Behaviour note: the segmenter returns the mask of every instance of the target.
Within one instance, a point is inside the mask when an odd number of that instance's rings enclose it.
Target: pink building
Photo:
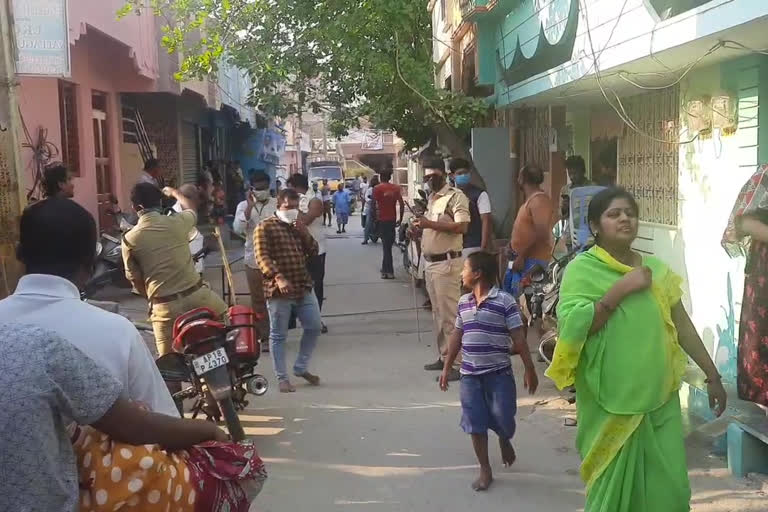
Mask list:
[[[69,0],[68,25],[71,77],[63,78],[21,76],[17,92],[25,129],[19,135],[26,190],[34,188],[37,168],[34,147],[41,148],[44,141],[59,154],[50,156],[50,161],[64,161],[75,174],[75,199],[94,215],[103,229],[113,222],[104,212],[111,195],[115,196],[124,210],[129,208],[129,195],[141,172],[145,160],[151,156],[158,158],[165,171],[166,183],[173,184],[194,181],[204,161],[235,158],[235,141],[248,139],[244,132],[257,125],[254,111],[245,104],[251,81],[239,70],[223,64],[216,83],[206,80],[180,84],[172,78],[178,67],[178,57],[160,48],[160,22],[149,12],[129,15],[118,21],[116,13],[125,0]]]
[[[130,16],[118,21],[115,13],[124,2],[120,0],[89,1],[73,0],[69,2],[69,37],[71,60],[71,77],[59,79],[44,77],[21,77],[19,91],[20,110],[27,133],[20,133],[20,143],[39,146],[41,135],[60,152],[51,159],[65,161],[75,173],[75,199],[95,215],[99,212],[99,203],[112,192],[125,204],[126,198],[124,183],[134,181],[140,169],[122,167],[120,157],[121,116],[120,93],[156,90],[158,75],[158,52],[154,18],[150,15]],[[21,152],[27,190],[33,186],[35,178],[34,151],[24,146]]]

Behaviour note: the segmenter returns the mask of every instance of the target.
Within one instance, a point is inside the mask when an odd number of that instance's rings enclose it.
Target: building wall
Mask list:
[[[30,142],[37,145],[40,127],[46,130],[46,141],[54,144],[59,151],[61,147],[61,133],[59,113],[58,85],[56,79],[44,78],[22,77],[20,81],[21,85],[17,90],[21,118],[29,133],[31,139],[27,139],[23,129],[18,135],[19,142],[23,145]],[[32,186],[34,177],[33,155],[32,150],[23,146],[20,151],[23,171],[25,193]],[[74,182],[76,195],[80,195],[82,188],[82,178],[76,178]],[[55,159],[60,160],[62,156],[58,155]]]
[[[154,154],[163,170],[163,176],[166,183],[178,185],[180,172],[179,123],[179,118],[177,107],[178,98],[172,94],[155,93],[151,94],[128,95],[125,101],[136,107],[142,117],[148,137],[153,147]],[[135,182],[143,165],[137,144],[124,143],[123,148],[125,176],[132,179],[124,180],[123,187],[126,195]]]
[[[130,16],[118,21],[115,13],[123,4],[123,0],[106,0],[99,2],[84,0],[70,0],[68,13],[71,62],[71,77],[65,79],[76,85],[80,175],[75,180],[75,199],[97,217],[97,208],[91,99],[92,91],[98,91],[107,94],[109,152],[112,157],[112,181],[115,192],[120,193],[123,180],[121,162],[121,134],[119,92],[152,90],[158,72],[157,49],[155,37],[155,21],[153,16]],[[37,142],[40,127],[47,131],[47,141],[61,151],[61,134],[59,108],[58,80],[54,78],[21,77],[19,91],[21,113],[33,142]],[[32,150],[23,147],[21,152],[27,190],[32,186],[33,174]],[[22,144],[28,142],[23,132],[19,134]],[[62,160],[61,153],[52,160]]]
[[[69,39],[72,46],[84,35],[93,31],[103,34],[108,34],[111,39],[124,45],[124,56],[132,59],[132,65],[129,69],[131,73],[135,72],[147,78],[154,79],[158,77],[158,59],[155,17],[149,12],[145,12],[140,15],[130,15],[118,20],[116,14],[118,10],[125,5],[125,0],[69,0],[68,5]],[[118,72],[123,71],[118,67],[114,66],[109,71]]]
[[[578,155],[584,158],[588,174],[591,169],[591,155],[590,151],[591,133],[591,114],[589,106],[568,106],[566,114],[566,124],[570,147],[564,147],[568,155]]]
[[[451,12],[451,5],[454,0],[436,0],[430,3],[432,7],[433,60],[436,65],[436,84],[438,88],[444,88],[447,78],[452,77],[452,70],[451,47],[452,43],[451,36],[452,21]]]
[[[557,42],[562,35],[568,13],[572,3],[580,0],[553,0],[549,2],[523,0],[510,9],[509,2],[499,2],[494,10],[499,11],[505,3],[509,12],[501,16],[478,18],[479,74],[482,83],[496,86],[495,101],[499,104],[514,103],[594,74],[593,47],[601,71],[606,72],[618,67],[704,37],[768,16],[768,2],[758,2],[751,0],[714,0],[666,20],[660,20],[644,0],[581,0],[577,33],[569,60],[546,71],[511,85],[504,83],[497,67],[496,51],[500,53],[505,67],[510,65],[518,38],[523,56],[533,56],[540,44],[539,31],[542,26],[546,39],[551,43]],[[703,47],[692,60],[708,49]],[[591,44],[588,33],[592,36]]]
[[[714,358],[722,375],[731,382],[735,379],[735,362],[744,275],[744,258],[730,259],[721,246],[721,238],[737,195],[745,182],[755,171],[758,164],[766,162],[768,147],[768,134],[762,127],[768,122],[766,110],[761,111],[758,106],[768,95],[768,86],[764,79],[760,86],[760,79],[768,70],[766,59],[744,58],[693,71],[681,84],[681,104],[685,107],[691,100],[731,92],[738,101],[738,128],[733,135],[725,136],[719,130],[692,143],[680,146],[679,199],[679,219],[677,228],[643,224],[637,248],[653,253],[669,263],[685,280],[684,303],[709,352]],[[690,137],[686,129],[689,115],[681,108],[681,138]]]

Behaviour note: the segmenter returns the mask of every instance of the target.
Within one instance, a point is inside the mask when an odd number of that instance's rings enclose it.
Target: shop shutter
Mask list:
[[[182,148],[182,167],[181,171],[182,177],[182,184],[192,183],[196,183],[200,169],[198,134],[197,126],[191,123],[181,122]]]

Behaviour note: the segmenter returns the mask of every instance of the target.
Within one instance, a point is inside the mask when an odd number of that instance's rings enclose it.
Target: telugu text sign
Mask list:
[[[67,0],[13,0],[13,11],[16,39],[16,44],[18,49],[17,74],[57,76],[70,76],[67,17]]]

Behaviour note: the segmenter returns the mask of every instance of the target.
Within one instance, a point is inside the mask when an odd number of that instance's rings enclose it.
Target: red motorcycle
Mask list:
[[[261,352],[261,344],[256,335],[255,323],[258,319],[252,310],[245,306],[236,305],[229,309],[224,319],[220,319],[213,311],[207,308],[197,308],[178,317],[173,328],[173,351],[158,359],[157,364],[163,378],[170,383],[192,382],[192,385],[173,394],[173,398],[180,410],[184,400],[196,399],[191,411],[193,419],[203,412],[209,420],[216,421],[224,420],[234,441],[244,440],[245,435],[237,414],[237,410],[242,410],[249,404],[245,397],[249,393],[260,397],[268,391],[268,380],[255,372]]]

